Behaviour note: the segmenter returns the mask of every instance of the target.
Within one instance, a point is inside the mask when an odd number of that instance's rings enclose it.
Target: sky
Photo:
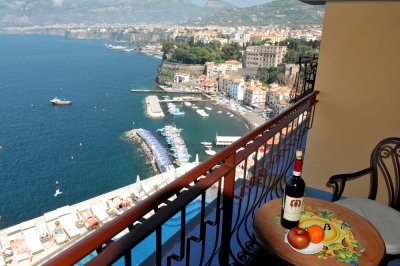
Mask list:
[[[231,3],[239,7],[245,7],[252,6],[269,2],[273,1],[271,0],[223,0],[226,2]],[[206,4],[207,0],[190,0],[197,5],[202,6],[203,6]]]

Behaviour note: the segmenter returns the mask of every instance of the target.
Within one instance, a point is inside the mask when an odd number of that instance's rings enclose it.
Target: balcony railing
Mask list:
[[[152,195],[112,221],[108,223],[46,263],[46,265],[70,265],[79,262],[89,254],[94,256],[86,265],[109,265],[119,260],[123,260],[125,265],[136,264],[141,255],[138,245],[151,238],[152,255],[143,263],[150,265],[195,264],[215,265],[246,264],[258,250],[259,245],[253,235],[252,222],[254,214],[261,205],[269,199],[281,196],[285,178],[290,173],[293,163],[296,149],[304,147],[307,133],[311,126],[318,92],[312,92],[283,113],[253,131]],[[179,230],[169,240],[165,235],[166,226],[171,217],[177,217]],[[188,205],[195,201],[199,202],[196,217],[188,222]],[[130,231],[116,241],[112,240],[115,236],[126,229]]]

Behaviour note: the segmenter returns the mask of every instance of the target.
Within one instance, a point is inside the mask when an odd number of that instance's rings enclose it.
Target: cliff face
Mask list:
[[[196,78],[204,72],[204,66],[202,65],[190,65],[182,64],[170,63],[163,61],[160,65],[157,72],[156,81],[159,84],[166,84],[173,83],[174,79],[174,76],[176,72],[181,71],[185,72]]]

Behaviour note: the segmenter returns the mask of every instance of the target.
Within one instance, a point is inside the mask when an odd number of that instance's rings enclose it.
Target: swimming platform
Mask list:
[[[171,169],[175,169],[171,161],[170,160],[167,152],[156,138],[147,130],[141,128],[139,129],[135,129],[134,131],[139,137],[143,139],[146,144],[151,151],[158,168],[162,173],[164,173]]]

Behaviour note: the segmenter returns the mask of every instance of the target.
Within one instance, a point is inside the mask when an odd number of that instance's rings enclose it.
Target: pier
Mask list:
[[[151,96],[146,97],[146,107],[148,115],[153,118],[161,118],[165,116],[163,111],[159,103],[158,97],[153,95]]]
[[[148,93],[166,93],[166,91],[164,90],[153,90],[137,89],[131,89],[130,91],[133,93],[137,92]]]
[[[169,159],[167,151],[166,151],[155,137],[148,131],[144,129],[136,129],[130,132],[132,133],[136,133],[146,144],[150,150],[156,163],[159,170],[163,173],[164,173],[170,170],[170,169],[174,169],[174,167]]]

